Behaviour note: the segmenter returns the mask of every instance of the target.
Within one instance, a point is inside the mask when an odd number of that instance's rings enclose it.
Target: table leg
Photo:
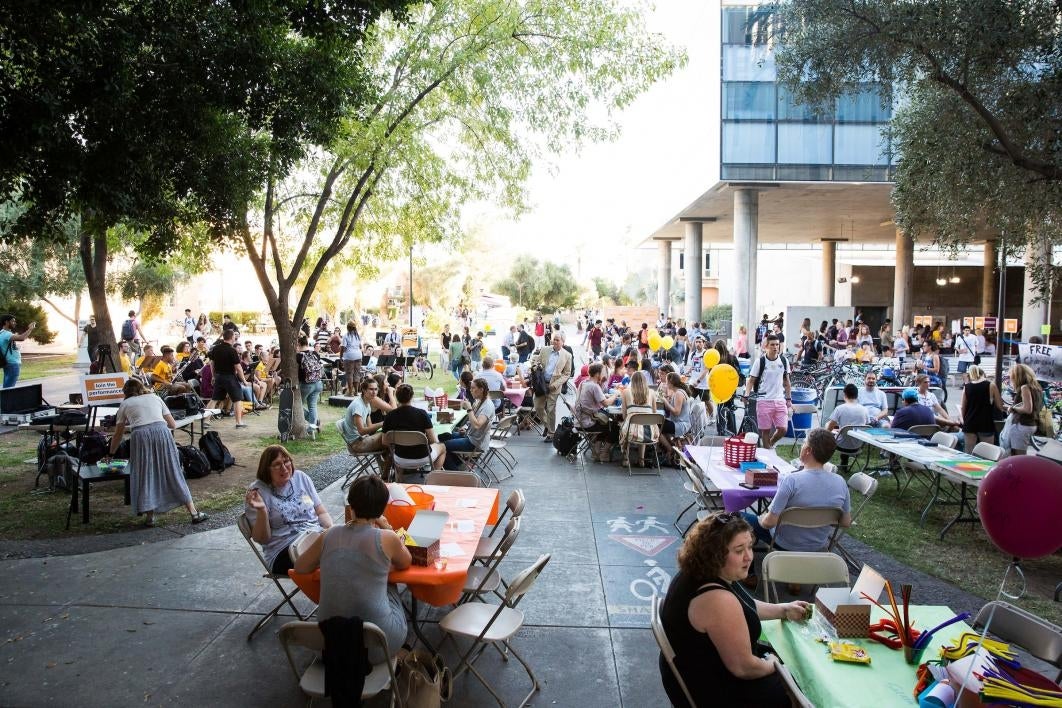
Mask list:
[[[75,479],[71,486],[71,498],[68,510],[66,529],[69,530],[71,517],[79,511],[79,503],[78,496],[80,479]]]
[[[958,513],[940,532],[939,536],[942,540],[948,530],[955,524],[961,522],[965,522],[970,523],[979,521],[979,517],[970,503],[971,499],[968,495],[968,484],[964,483],[960,483],[961,487]],[[969,516],[964,513],[969,511]]]
[[[438,652],[423,633],[418,617],[418,602],[411,590],[410,595],[411,600],[410,615],[412,628],[416,637],[428,650],[433,656]]]
[[[82,524],[89,524],[90,492],[90,482],[86,479],[82,479]]]
[[[131,505],[130,482],[130,476],[126,475],[124,482],[124,501],[125,505]]]
[[[931,497],[920,518],[919,526],[924,526],[930,510],[937,500],[939,496],[941,480],[939,475],[935,475],[933,489]]]

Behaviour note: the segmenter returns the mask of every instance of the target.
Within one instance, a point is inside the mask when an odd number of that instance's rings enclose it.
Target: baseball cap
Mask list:
[[[918,391],[914,388],[907,387],[903,390],[902,395],[903,400],[918,400]]]

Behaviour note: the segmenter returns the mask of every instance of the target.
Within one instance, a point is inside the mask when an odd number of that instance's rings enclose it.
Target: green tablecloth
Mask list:
[[[464,422],[467,417],[467,412],[463,411],[454,411],[453,422],[449,423],[442,423],[438,422],[434,413],[431,416],[433,424],[433,429],[437,437],[444,433],[452,433],[455,428]]]
[[[818,708],[908,706],[914,705],[913,691],[916,681],[916,666],[906,664],[902,650],[893,650],[875,641],[867,639],[848,639],[867,650],[873,661],[869,665],[835,662],[829,658],[826,645],[814,640],[814,625],[796,622],[766,621],[763,625],[764,634],[810,701]],[[943,606],[912,606],[908,609],[916,630],[931,628],[954,616],[954,612]],[[963,622],[946,628],[934,636],[922,659],[937,658],[940,647],[970,628]],[[872,624],[882,618],[885,614],[875,607],[872,611]]]

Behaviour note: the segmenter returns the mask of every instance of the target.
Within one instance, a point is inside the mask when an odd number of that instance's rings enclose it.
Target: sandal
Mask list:
[[[208,515],[202,512],[198,512],[192,516],[191,521],[192,524],[198,524],[208,519],[209,517]]]
[[[156,522],[155,522],[154,518],[148,518],[145,522],[145,527],[150,528],[152,528],[156,526]]]

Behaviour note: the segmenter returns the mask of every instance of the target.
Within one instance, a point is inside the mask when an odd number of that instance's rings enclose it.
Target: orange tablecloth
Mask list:
[[[403,571],[392,570],[388,579],[390,583],[406,584],[415,598],[435,606],[451,605],[460,597],[470,565],[484,527],[497,522],[499,514],[499,490],[487,488],[452,487],[444,488],[419,485],[435,496],[435,510],[449,512],[451,521],[464,520],[473,520],[474,528],[472,532],[460,533],[456,530],[456,522],[445,527],[440,544],[457,543],[464,552],[462,556],[447,558],[447,568],[441,572],[433,566],[411,566]],[[320,568],[309,574],[299,574],[291,570],[288,575],[313,602],[320,602]],[[476,499],[476,507],[467,508],[458,506],[460,499]]]

